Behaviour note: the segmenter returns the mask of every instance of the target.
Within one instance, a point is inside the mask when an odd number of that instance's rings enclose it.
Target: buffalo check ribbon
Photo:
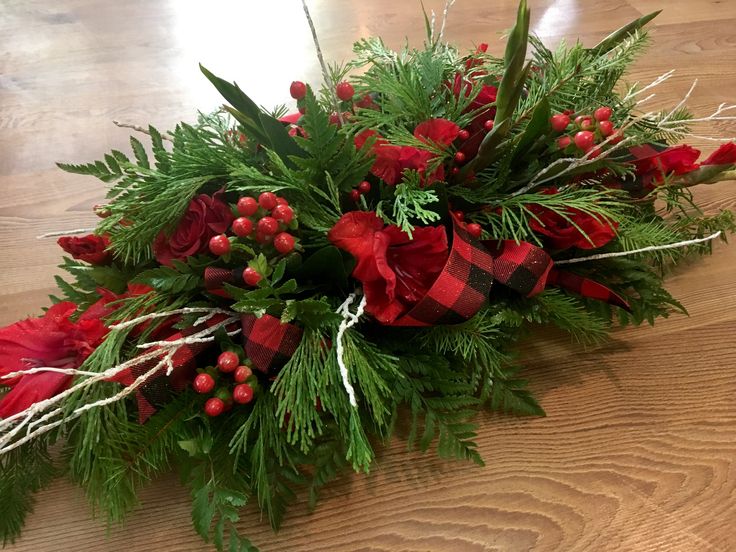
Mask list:
[[[302,338],[303,330],[294,324],[283,324],[279,318],[266,314],[259,318],[252,314],[243,314],[241,318],[243,340],[246,356],[252,361],[255,368],[265,373],[278,370],[289,360],[296,350]]]

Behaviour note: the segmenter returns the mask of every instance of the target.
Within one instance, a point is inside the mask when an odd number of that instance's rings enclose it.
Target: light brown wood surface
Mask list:
[[[309,515],[301,498],[276,536],[251,508],[241,529],[264,551],[733,551],[736,547],[736,246],[715,245],[715,256],[679,270],[670,280],[670,288],[692,313],[657,322],[657,327],[618,331],[608,346],[585,352],[547,334],[524,347],[533,389],[549,414],[540,420],[483,415],[479,441],[487,467],[441,461],[431,455],[408,454],[398,441],[383,452],[371,476],[347,476],[329,487],[315,513]],[[51,291],[61,252],[53,240],[35,240],[43,232],[95,225],[90,208],[104,197],[101,182],[56,171],[54,162],[95,160],[111,148],[126,149],[128,132],[112,125],[112,119],[166,128],[217,106],[219,97],[197,70],[199,60],[216,73],[235,80],[264,106],[287,102],[290,80],[319,81],[319,68],[298,1],[181,1],[3,0],[0,13],[0,324],[37,312]],[[651,107],[677,103],[697,75],[699,82],[689,104],[699,114],[736,96],[736,1],[679,0],[532,0],[532,28],[550,43],[578,36],[591,45],[616,27],[652,10],[666,8],[652,27],[653,48],[635,67],[629,79],[647,81],[674,67],[677,75],[659,89]],[[93,521],[82,494],[63,481],[40,493],[37,508],[12,551],[90,551],[209,550],[190,529],[189,498],[173,477],[152,483],[141,495],[142,506],[124,528],[114,528],[107,538],[101,522]],[[382,0],[310,1],[327,59],[348,58],[353,40],[380,33],[395,47],[406,37],[417,45],[424,33],[419,3]],[[445,36],[465,48],[486,40],[496,54],[503,50],[498,32],[512,25],[515,1],[458,0],[451,12]],[[697,195],[709,211],[736,204],[736,182],[698,189]],[[736,136],[736,124],[721,123],[708,131],[715,136]],[[427,0],[424,5],[441,13],[442,1]],[[713,143],[693,141],[693,145],[713,148]]]

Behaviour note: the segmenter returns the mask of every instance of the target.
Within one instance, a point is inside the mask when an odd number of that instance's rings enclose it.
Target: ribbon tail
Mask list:
[[[547,285],[554,285],[568,290],[587,298],[603,301],[631,312],[631,308],[628,302],[609,288],[597,282],[574,273],[554,268],[549,273],[547,280]]]

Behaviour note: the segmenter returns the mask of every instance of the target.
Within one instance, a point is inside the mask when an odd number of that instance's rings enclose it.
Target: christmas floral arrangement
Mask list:
[[[522,337],[549,323],[584,343],[600,341],[615,325],[646,323],[684,308],[662,287],[666,271],[681,259],[710,252],[712,240],[735,229],[731,211],[705,215],[694,202],[691,187],[735,177],[736,143],[725,143],[702,160],[698,150],[678,143],[698,124],[729,118],[724,104],[708,117],[694,118],[681,102],[669,111],[646,111],[642,106],[671,72],[648,85],[626,85],[620,78],[648,41],[643,27],[656,13],[634,21],[589,49],[578,43],[550,50],[529,33],[529,11],[522,1],[502,59],[489,54],[485,43],[467,54],[444,42],[429,16],[424,48],[392,51],[379,39],[360,40],[348,65],[323,66],[325,85],[318,91],[299,81],[290,85],[299,113],[261,110],[238,86],[201,69],[228,102],[220,111],[164,134],[149,126],[150,148],[132,137],[132,158],[118,150],[91,164],[59,166],[110,183],[107,204],[94,207],[101,220],[92,234],[59,238],[69,279],[57,278],[60,293],[43,315],[0,328],[0,537],[5,544],[18,536],[35,493],[61,473],[82,487],[96,511],[117,522],[136,506],[139,488],[163,472],[175,470],[192,493],[194,529],[219,550],[250,550],[253,545],[235,529],[243,505],[254,501],[276,529],[295,493],[307,492],[312,506],[321,488],[346,469],[369,471],[376,447],[399,427],[410,448],[435,448],[441,456],[483,462],[476,449],[474,415],[480,407],[523,415],[544,414],[518,375],[516,347]]]

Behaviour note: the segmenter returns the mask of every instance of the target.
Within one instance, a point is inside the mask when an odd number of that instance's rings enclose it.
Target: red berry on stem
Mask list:
[[[288,201],[286,198],[282,197],[277,197],[277,205],[289,205]]]
[[[211,392],[215,386],[215,380],[210,374],[202,373],[197,375],[194,379],[192,384],[193,388],[197,393],[204,394]]]
[[[230,252],[230,243],[227,236],[224,234],[220,234],[212,237],[209,241],[209,248],[212,253],[219,256],[226,254]]]
[[[290,86],[290,93],[291,97],[297,100],[304,98],[306,94],[307,89],[305,83],[298,81],[293,81]]]
[[[204,408],[205,413],[209,416],[214,417],[219,416],[224,411],[225,407],[224,401],[219,398],[211,398],[206,401]]]
[[[272,211],[272,217],[276,220],[286,225],[290,224],[293,219],[294,213],[290,206],[283,204],[277,204]]]
[[[460,169],[457,167],[453,167],[451,170],[452,174],[455,175],[459,174],[460,173]]]
[[[274,234],[265,234],[257,230],[256,234],[255,239],[257,243],[261,244],[265,244],[269,243],[273,241]]]
[[[227,373],[235,371],[240,364],[239,358],[237,354],[231,351],[226,351],[221,353],[218,357],[217,364],[218,369],[223,372]]]
[[[251,402],[253,398],[253,389],[249,384],[243,383],[236,386],[233,391],[233,400],[240,404],[246,404]]]
[[[454,216],[460,221],[464,221],[465,217],[465,215],[462,211],[458,210],[457,210],[453,212]]]
[[[237,210],[240,215],[245,216],[252,216],[257,212],[258,208],[258,203],[255,198],[247,196],[239,199],[237,203]]]
[[[370,192],[371,188],[371,186],[370,182],[366,181],[362,181],[358,186],[358,190],[361,194],[365,194]]]
[[[277,232],[279,228],[279,224],[277,220],[270,216],[265,216],[259,220],[257,224],[257,231],[265,236],[273,235]]]
[[[276,235],[273,243],[275,248],[279,253],[284,254],[290,253],[294,248],[295,241],[293,236],[287,232],[283,232]]]
[[[344,81],[337,84],[336,88],[336,92],[339,99],[343,101],[348,101],[353,98],[354,92],[354,87],[349,83]]]
[[[462,141],[467,140],[470,136],[470,135],[469,131],[463,129],[459,131],[458,136]]]
[[[481,236],[482,232],[482,228],[479,224],[475,223],[469,223],[465,226],[469,234],[474,237],[478,238]]]
[[[264,210],[271,211],[277,204],[277,197],[274,193],[270,192],[264,192],[259,195],[258,199],[258,203]]]
[[[233,377],[235,382],[242,383],[246,381],[252,374],[251,368],[247,366],[241,365],[236,370]]]
[[[568,115],[564,114],[558,114],[550,117],[550,123],[553,130],[557,132],[561,132],[565,130],[570,124],[570,119]]]
[[[607,137],[611,135],[614,131],[614,126],[612,122],[608,120],[604,120],[599,122],[599,128],[600,132],[603,137]]]
[[[454,158],[455,162],[459,164],[463,163],[465,161],[466,157],[464,153],[459,151],[455,153]]]
[[[484,126],[484,128],[488,131],[492,130],[494,126],[494,121],[489,119],[490,120],[485,121]]]
[[[580,131],[575,134],[574,138],[574,142],[576,146],[580,149],[584,151],[588,151],[594,144],[594,134],[589,131]]]
[[[568,147],[571,143],[572,141],[570,137],[568,136],[561,136],[557,141],[558,146],[560,149],[564,149]]]
[[[261,274],[251,267],[248,267],[244,269],[242,276],[245,283],[250,286],[256,286],[261,279],[262,278]]]
[[[360,200],[361,195],[359,190],[357,189],[353,189],[350,193],[350,197],[352,201],[357,202]]]
[[[600,122],[609,120],[612,114],[612,108],[605,106],[599,108],[595,110],[594,115],[595,119]]]
[[[580,121],[579,125],[582,130],[591,130],[595,128],[595,125],[593,121],[594,120],[589,117],[585,117]]]
[[[615,130],[614,128],[614,133],[615,133],[611,139],[610,144],[614,144],[613,145],[617,144],[622,141],[624,137],[622,132],[619,130]]]
[[[249,218],[243,217],[239,217],[233,221],[231,228],[234,234],[239,237],[245,237],[249,235],[253,232],[254,227],[253,223]]]

